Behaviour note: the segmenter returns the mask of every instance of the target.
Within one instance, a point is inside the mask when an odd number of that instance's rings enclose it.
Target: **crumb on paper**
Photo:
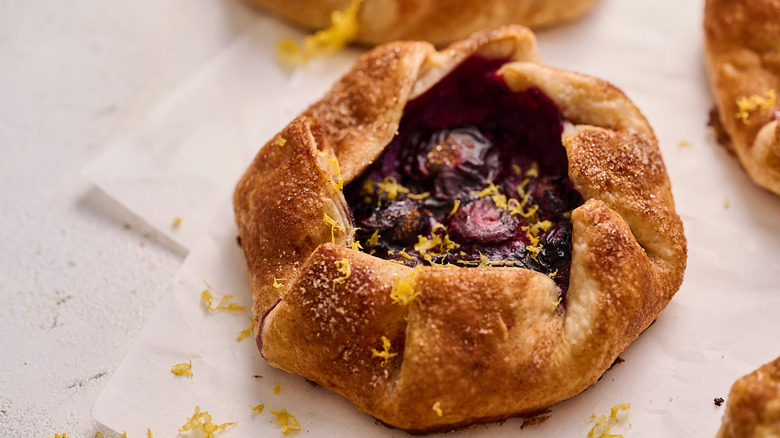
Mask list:
[[[609,417],[605,415],[597,416],[594,413],[591,418],[597,422],[588,433],[588,438],[623,438],[623,434],[614,434],[610,433],[612,427],[618,425],[621,421],[619,417],[618,418],[619,413],[624,412],[623,418],[630,428],[631,424],[628,420],[628,412],[630,408],[630,403],[625,403],[612,406]]]
[[[531,426],[537,425],[542,423],[551,417],[550,413],[552,412],[548,409],[547,409],[536,415],[529,417],[523,418],[523,422],[520,428],[522,429],[526,427]]]
[[[301,427],[295,416],[287,412],[285,407],[280,411],[275,411],[269,404],[269,409],[271,413],[277,417],[277,424],[281,425],[281,430],[283,434],[287,434],[292,431],[300,431]]]
[[[186,422],[179,430],[179,432],[183,432],[191,430],[198,430],[203,432],[205,438],[214,438],[215,433],[223,430],[230,426],[237,424],[236,422],[230,422],[219,424],[214,423],[211,415],[207,411],[201,412],[199,406],[196,406],[194,415],[186,421]]]
[[[348,6],[342,11],[332,11],[331,16],[331,26],[305,37],[301,45],[291,38],[284,38],[277,43],[276,50],[277,57],[280,61],[291,64],[303,65],[314,57],[334,52],[353,42],[358,32],[358,22],[357,17],[362,0],[352,0]]]
[[[714,399],[714,404],[717,406],[721,406],[725,400],[723,398],[719,397],[718,397]]]
[[[171,371],[174,375],[181,376],[186,376],[191,377],[193,376],[192,367],[192,363],[190,359],[188,363],[180,363],[172,366]]]
[[[730,200],[728,196],[724,196],[724,209],[729,209],[730,207]]]
[[[223,295],[215,306],[214,301],[214,295],[219,295],[212,287],[209,283],[204,281],[207,288],[201,292],[201,300],[205,308],[211,312],[215,312],[218,310],[222,310],[234,312],[243,311],[246,307],[235,303],[228,303],[227,301],[234,297],[231,295]]]

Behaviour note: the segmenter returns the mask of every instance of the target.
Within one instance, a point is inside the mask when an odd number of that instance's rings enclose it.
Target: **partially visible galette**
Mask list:
[[[601,376],[623,350],[657,317],[681,284],[686,261],[686,243],[656,139],[644,117],[621,91],[598,79],[548,67],[539,60],[533,33],[520,26],[478,33],[439,52],[426,42],[387,43],[365,54],[332,89],[262,148],[236,187],[234,207],[253,292],[258,347],[269,364],[303,376],[350,399],[357,408],[390,425],[415,432],[440,431],[537,412],[584,390]]]
[[[474,32],[504,25],[516,24],[537,28],[574,20],[585,14],[599,0],[370,0],[244,0],[249,3],[259,6],[306,28],[317,30],[331,26],[332,14],[354,14],[357,25],[356,43],[371,45],[398,40],[416,40],[427,41],[437,45],[444,45],[463,38]]]
[[[748,375],[742,377],[735,382],[730,392],[722,425],[716,438],[775,438],[780,437],[780,356],[776,359],[762,366]]]
[[[734,152],[749,175],[756,184],[780,195],[780,125],[777,120],[780,115],[780,102],[776,99],[780,89],[780,2],[773,0],[707,0],[704,18],[707,66],[717,112],[715,120],[725,134],[721,140]]]

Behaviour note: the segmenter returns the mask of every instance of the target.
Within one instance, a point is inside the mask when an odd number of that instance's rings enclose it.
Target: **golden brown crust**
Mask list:
[[[596,381],[615,359],[657,316],[682,283],[687,246],[656,140],[644,117],[619,90],[603,81],[546,67],[537,59],[534,36],[525,28],[512,27],[480,33],[439,53],[429,43],[401,43],[384,45],[365,55],[331,91],[279,134],[289,141],[280,147],[273,140],[263,148],[237,187],[235,198],[236,216],[252,282],[260,351],[271,364],[302,375],[349,398],[357,408],[389,424],[415,432],[445,430],[537,411],[577,394]],[[554,100],[570,123],[562,136],[569,159],[569,176],[586,201],[572,213],[573,245],[570,285],[565,301],[558,303],[559,289],[547,275],[521,268],[481,268],[423,267],[414,270],[347,248],[351,226],[348,213],[336,218],[344,228],[331,243],[330,228],[322,223],[323,208],[339,214],[344,197],[332,188],[337,175],[322,162],[337,157],[345,185],[376,160],[396,130],[406,101],[426,90],[460,62],[476,52],[488,57],[515,60],[500,70],[514,91],[537,85]],[[414,297],[407,305],[393,303],[390,295],[399,277],[409,284]],[[271,282],[285,274],[285,288],[272,288]],[[387,363],[383,365],[383,337],[389,340]],[[365,102],[355,90],[368,90],[377,87]],[[351,266],[345,278],[344,264]]]
[[[780,94],[780,2],[773,0],[707,0],[704,21],[707,67],[721,125],[730,138],[731,146],[750,177],[759,185],[780,195],[780,126],[776,120],[780,107],[780,101],[771,102],[771,93]],[[739,118],[740,108],[737,100],[756,96],[766,99],[765,107],[747,111]]]
[[[485,0],[478,2],[471,0],[362,0],[358,17],[359,28],[356,42],[366,45],[374,45],[390,41],[403,40],[427,41],[440,46],[462,39],[477,31],[512,24],[539,28],[573,20],[583,16],[598,0]],[[247,2],[271,11],[295,23],[311,29],[321,29],[331,25],[331,12],[343,10],[350,4],[350,0],[246,0]]]
[[[780,437],[780,356],[773,361],[764,365],[753,372],[737,380],[732,387],[723,419],[723,423],[718,433],[717,438],[763,438]]]

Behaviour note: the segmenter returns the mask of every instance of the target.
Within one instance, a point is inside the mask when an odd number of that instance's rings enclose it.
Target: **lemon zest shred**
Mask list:
[[[762,110],[770,109],[776,103],[777,99],[776,94],[774,89],[769,89],[767,98],[757,95],[745,96],[738,98],[736,102],[738,109],[737,113],[735,115],[736,118],[741,120],[744,124],[748,124],[748,119],[751,113],[761,109]]]
[[[522,174],[522,168],[517,164],[513,164],[512,167],[515,173],[518,175]]]
[[[287,412],[285,407],[280,411],[276,411],[269,405],[269,409],[271,413],[277,417],[277,424],[281,425],[281,430],[283,434],[287,434],[292,431],[300,431],[301,427],[295,416]]]
[[[287,142],[287,140],[281,136],[279,135],[277,135],[274,139],[274,144],[280,147],[284,147]]]
[[[479,196],[480,198],[489,196],[497,207],[506,210],[508,207],[507,202],[507,198],[504,194],[500,193],[500,188],[492,182],[489,182],[487,187],[479,192],[471,191],[471,194]]]
[[[447,217],[450,218],[455,214],[459,207],[461,203],[462,202],[458,199],[454,201],[454,204],[452,209],[449,213]]]
[[[442,408],[441,410],[441,405],[440,401],[437,401],[433,404],[432,409],[439,417],[442,417],[443,413]]]
[[[125,430],[120,436],[120,438],[127,438],[127,434]]]
[[[430,250],[432,255],[442,255],[447,253],[452,250],[460,247],[461,246],[451,240],[444,225],[438,223],[433,226],[431,233],[432,237],[429,238],[418,234],[418,242],[414,245],[414,249],[424,256]],[[444,230],[443,235],[437,234],[436,230]],[[432,251],[432,250],[438,247],[438,250]]]
[[[429,192],[424,192],[419,194],[409,193],[408,192],[407,197],[414,200],[420,200],[425,199],[429,197],[431,193]]]
[[[147,438],[153,438],[153,436],[150,428],[147,428]]]
[[[179,228],[182,222],[182,218],[178,216],[175,216],[171,225],[172,228],[175,229]]]
[[[421,265],[418,265],[407,274],[397,277],[390,294],[390,297],[395,304],[406,305],[414,299],[417,295],[415,290],[416,284],[416,274],[422,269]]]
[[[413,260],[413,257],[408,254],[405,249],[403,249],[397,253],[396,254],[401,256],[408,260]]]
[[[379,188],[379,204],[381,207],[381,199],[382,193],[385,193],[388,200],[397,200],[399,193],[409,194],[409,189],[398,183],[394,177],[389,176],[384,178],[382,182],[376,183]]]
[[[526,195],[525,187],[529,184],[530,180],[529,178],[525,178],[517,187],[516,189],[518,194],[523,199]]]
[[[252,318],[248,318],[250,319],[250,327],[249,327],[245,329],[240,332],[237,338],[237,341],[240,342],[244,339],[251,336],[253,334],[254,330],[254,321]]]
[[[602,415],[598,417],[594,414],[590,417],[596,420],[596,423],[588,434],[588,438],[623,438],[623,434],[611,434],[609,433],[612,426],[620,423],[620,419],[618,418],[618,414],[621,410],[626,412],[626,420],[630,428],[631,424],[628,420],[628,411],[630,407],[630,403],[623,403],[612,407],[609,417]]]
[[[343,191],[344,182],[340,170],[338,159],[336,157],[332,157],[325,160],[332,165],[334,170],[335,178],[333,185],[336,190]]]
[[[186,376],[191,377],[193,376],[192,367],[192,363],[190,359],[188,363],[182,363],[176,364],[172,366],[171,371],[174,375],[181,376]]]
[[[352,240],[352,242],[349,246],[352,250],[359,251],[363,249],[363,248],[359,241],[355,239],[355,233],[361,228],[357,227],[353,227],[351,230],[350,237],[351,238],[348,240]]]
[[[552,278],[557,275],[558,271],[558,269],[556,269],[556,270],[548,274],[549,277]]]
[[[274,394],[278,394],[280,391],[280,382],[277,382],[275,387],[273,388],[273,392]]]
[[[97,431],[99,432],[96,432],[95,437],[96,438],[104,438],[104,434],[103,436],[102,432]]]
[[[539,174],[539,166],[538,162],[534,161],[533,163],[532,161],[531,167],[526,171],[525,175],[530,178],[538,178]]]
[[[346,232],[345,228],[341,225],[334,219],[327,215],[327,213],[323,213],[323,223],[331,227],[331,235],[332,239],[331,243],[335,243],[335,230],[338,229],[343,232]]]
[[[69,438],[69,437],[67,433],[63,433],[61,434],[55,433],[55,438]]]
[[[222,296],[217,304],[214,306],[214,294],[218,295],[209,283],[204,281],[207,287],[201,294],[201,300],[205,308],[211,312],[215,312],[221,310],[236,312],[243,311],[245,307],[236,303],[227,303],[227,301],[234,297],[233,295],[227,294]]]
[[[337,270],[342,276],[333,279],[333,285],[335,289],[336,283],[344,283],[351,275],[351,266],[349,260],[345,258],[345,259],[338,260],[334,262]]]
[[[219,431],[223,430],[230,426],[237,424],[236,422],[230,422],[219,424],[214,423],[211,415],[207,411],[201,412],[199,406],[196,406],[194,415],[186,421],[182,427],[178,429],[180,433],[191,430],[198,430],[204,433],[205,438],[214,438],[214,434]]]
[[[284,284],[280,282],[284,281],[287,281],[287,279],[283,278],[276,278],[274,275],[273,280],[273,284],[272,286],[277,289],[284,287]]]
[[[562,302],[563,296],[559,297],[557,301],[553,302],[554,305],[556,309],[560,304]]]
[[[259,413],[262,413],[264,409],[264,404],[260,404],[255,406],[250,405],[252,411]]]
[[[366,246],[370,248],[371,247],[375,247],[379,244],[379,240],[380,236],[378,232],[378,230],[375,230],[370,237],[366,242]]]
[[[381,338],[383,346],[383,351],[379,351],[375,349],[372,349],[372,357],[379,357],[383,359],[381,366],[383,367],[387,365],[389,359],[398,355],[398,353],[390,353],[391,346],[391,341],[387,337],[383,336]]]
[[[357,17],[362,0],[354,0],[342,11],[332,11],[331,16],[331,25],[327,28],[305,37],[301,45],[291,38],[284,38],[278,42],[276,48],[277,56],[281,61],[294,64],[304,64],[314,57],[333,52],[345,46],[355,40],[358,32],[358,22]]]

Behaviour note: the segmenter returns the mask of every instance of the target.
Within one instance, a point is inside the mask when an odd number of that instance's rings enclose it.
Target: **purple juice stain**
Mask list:
[[[564,118],[554,103],[538,88],[513,93],[496,71],[508,61],[472,56],[423,94],[407,104],[397,133],[380,158],[359,177],[345,187],[344,192],[358,230],[355,235],[366,251],[382,258],[399,261],[409,266],[449,263],[458,266],[477,266],[483,257],[497,265],[529,268],[551,276],[564,296],[568,288],[572,246],[570,212],[584,201],[568,179],[568,161],[561,139]],[[422,241],[440,242],[434,248],[419,252],[414,246]],[[501,196],[493,197],[490,193],[503,195],[515,212],[502,202]],[[530,233],[539,222],[550,227]],[[375,246],[368,244],[375,232],[379,235]],[[461,203],[453,210],[456,199]],[[491,184],[496,188],[485,191]]]

